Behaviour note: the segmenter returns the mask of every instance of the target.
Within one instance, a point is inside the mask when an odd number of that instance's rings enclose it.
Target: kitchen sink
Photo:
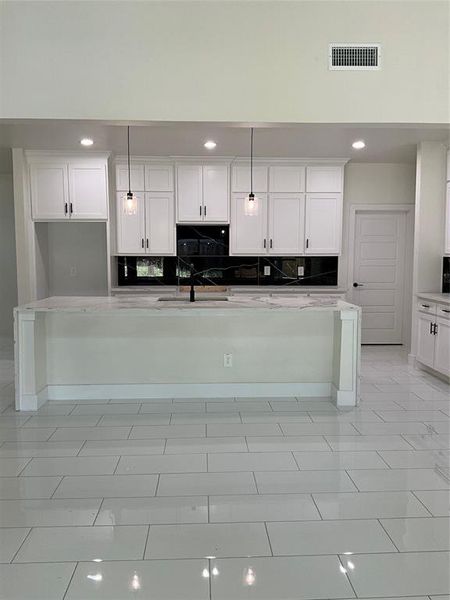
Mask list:
[[[195,302],[209,302],[228,301],[228,296],[196,296]],[[190,302],[189,297],[183,296],[163,296],[158,298],[158,301],[167,302]]]

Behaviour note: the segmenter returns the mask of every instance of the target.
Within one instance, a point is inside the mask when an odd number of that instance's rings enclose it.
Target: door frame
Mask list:
[[[350,294],[350,288],[354,279],[354,261],[355,249],[356,217],[358,213],[389,212],[405,212],[406,220],[405,253],[404,284],[404,304],[405,308],[402,315],[402,343],[409,351],[411,344],[412,295],[413,275],[413,251],[414,229],[415,204],[351,204],[349,209],[348,248],[347,281],[347,294]]]

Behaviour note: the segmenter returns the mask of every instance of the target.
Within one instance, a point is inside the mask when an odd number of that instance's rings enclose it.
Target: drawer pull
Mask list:
[[[446,309],[442,309],[441,308],[442,312],[446,313],[450,313],[450,310]]]
[[[425,308],[430,308],[430,305],[426,304],[422,304],[421,306]]]

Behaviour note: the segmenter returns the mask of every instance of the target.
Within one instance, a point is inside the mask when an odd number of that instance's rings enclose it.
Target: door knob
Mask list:
[[[364,285],[357,282],[354,282],[353,285],[354,288],[361,287]]]

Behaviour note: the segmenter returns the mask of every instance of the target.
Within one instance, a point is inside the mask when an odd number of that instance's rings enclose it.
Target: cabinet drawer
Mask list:
[[[419,298],[417,302],[417,309],[418,311],[431,314],[436,315],[437,306],[436,303],[429,301],[425,299],[421,299]]]
[[[437,310],[436,314],[440,317],[446,319],[450,319],[450,305],[442,304],[438,304],[437,306]]]

